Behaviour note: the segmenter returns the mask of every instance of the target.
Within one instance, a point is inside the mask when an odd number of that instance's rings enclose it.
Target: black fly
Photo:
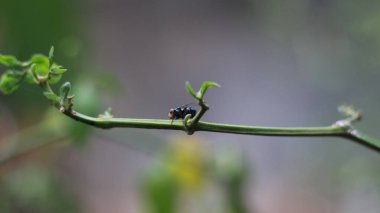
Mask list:
[[[192,116],[189,118],[193,118],[196,114],[196,110],[192,108],[189,106],[183,106],[179,107],[174,108],[176,109],[171,108],[168,114],[169,119],[171,119],[173,123],[173,120],[182,119],[184,119],[186,115],[190,114]]]

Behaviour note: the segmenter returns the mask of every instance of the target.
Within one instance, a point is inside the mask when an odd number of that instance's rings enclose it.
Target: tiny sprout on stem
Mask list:
[[[70,96],[69,94],[71,89],[71,85],[70,82],[65,82],[60,88],[60,111],[63,112],[67,111],[71,111],[73,104],[72,105],[72,100],[74,96]]]
[[[113,118],[112,109],[111,107],[108,107],[104,112],[103,114],[99,114],[98,118],[107,119]]]
[[[186,132],[190,135],[193,134],[196,129],[198,123],[202,117],[209,108],[209,107],[206,103],[203,98],[207,90],[212,87],[220,87],[220,85],[215,82],[207,81],[203,82],[198,92],[195,92],[189,82],[187,81],[185,84],[186,90],[197,100],[199,105],[201,108],[199,112],[189,121],[190,117],[189,116],[184,124]]]
[[[353,106],[347,105],[342,105],[338,107],[338,111],[346,118],[335,122],[334,125],[344,127],[351,127],[352,123],[359,121],[362,119],[362,113],[358,110],[356,110]]]
[[[51,46],[48,57],[49,61],[49,68],[51,68],[52,64],[53,66],[54,52],[54,46]]]

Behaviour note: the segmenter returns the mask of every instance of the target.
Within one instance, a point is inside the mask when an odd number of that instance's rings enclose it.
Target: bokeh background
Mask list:
[[[358,128],[379,139],[380,109],[379,91],[380,70],[380,2],[375,0],[318,0],[175,0],[148,1],[144,0],[94,0],[90,1],[58,0],[0,0],[0,52],[26,60],[34,53],[47,53],[51,45],[55,46],[56,61],[69,69],[64,79],[72,82],[76,97],[75,106],[78,111],[95,116],[111,106],[116,117],[159,118],[165,119],[169,108],[191,102],[193,98],[184,90],[184,82],[188,80],[197,88],[205,79],[218,82],[223,88],[211,89],[205,97],[212,109],[203,118],[208,121],[238,124],[268,126],[315,126],[328,125],[341,118],[335,108],[341,104],[351,104],[364,111],[364,121],[356,124]],[[49,105],[38,88],[32,85],[24,85],[11,96],[0,95],[0,212],[169,212],[188,212],[335,213],[380,212],[380,159],[377,153],[346,140],[335,138],[303,138],[246,136],[202,132],[188,138],[183,132],[127,129],[99,130],[79,124],[64,117]]]

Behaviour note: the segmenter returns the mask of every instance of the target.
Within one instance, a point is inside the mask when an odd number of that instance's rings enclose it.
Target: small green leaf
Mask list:
[[[61,74],[55,75],[57,74],[50,74],[50,77],[48,81],[49,84],[55,84],[59,82],[62,76]]]
[[[50,70],[51,73],[54,74],[62,74],[68,70],[66,68],[65,70],[62,66],[55,64],[53,64]]]
[[[37,83],[32,73],[28,71],[25,77],[25,81],[30,84],[36,84]]]
[[[46,97],[48,99],[55,102],[59,102],[60,100],[60,98],[55,94],[51,92],[43,92],[43,93]]]
[[[1,77],[0,82],[0,91],[5,94],[9,94],[13,92],[19,87],[21,82],[22,82],[23,78],[24,75],[11,70],[7,70]]]
[[[104,115],[110,117],[114,116],[112,114],[112,108],[110,107],[108,107],[106,111],[105,109]]]
[[[47,79],[49,72],[49,58],[45,56],[40,54],[35,54],[37,55],[32,56],[31,61],[32,64],[35,64],[35,72],[38,77],[38,78],[43,79]]]
[[[48,82],[51,84],[54,84],[59,82],[61,78],[63,73],[67,71],[66,69],[65,69],[61,66],[54,63],[54,64],[51,65],[50,69],[50,73]]]
[[[186,81],[185,85],[187,92],[191,94],[195,99],[199,100],[200,98],[197,94],[193,89],[192,87],[188,81]]]
[[[342,105],[338,107],[338,111],[347,119],[344,119],[350,123],[361,120],[362,116],[362,112],[361,114],[360,110],[355,109],[353,106],[347,105]]]
[[[69,96],[70,90],[71,90],[71,86],[70,82],[65,82],[60,88],[60,107],[61,105],[60,111],[63,112],[70,109],[72,106],[72,100],[73,96]]]
[[[342,105],[338,107],[338,111],[346,117],[350,117],[357,113],[358,111],[354,109],[354,107],[350,105]]]
[[[51,46],[49,53],[49,56],[48,56],[50,67],[53,63],[54,55],[54,46]]]
[[[33,63],[38,65],[41,64],[47,64],[49,59],[45,55],[39,54],[34,54],[30,60],[32,64]]]
[[[2,64],[9,67],[21,65],[21,62],[15,57],[11,55],[1,55],[0,53],[0,64]]]
[[[113,108],[109,107],[104,111],[104,113],[99,115],[99,118],[108,119],[114,118],[113,117],[112,113],[112,109]]]
[[[218,83],[209,81],[205,81],[205,83],[204,81],[197,95],[202,99],[204,95],[209,88],[216,87],[221,87]]]

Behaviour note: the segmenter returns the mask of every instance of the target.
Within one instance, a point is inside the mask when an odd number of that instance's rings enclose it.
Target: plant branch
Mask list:
[[[183,121],[174,121],[158,119],[113,118],[109,109],[102,115],[98,117],[93,117],[77,112],[73,109],[73,95],[70,95],[71,85],[68,81],[61,86],[59,96],[51,89],[50,84],[57,83],[66,69],[54,62],[54,48],[51,49],[48,57],[38,54],[33,56],[29,61],[21,62],[13,56],[0,55],[0,63],[8,67],[12,68],[3,74],[0,79],[0,91],[7,95],[16,90],[25,77],[30,80],[26,82],[37,84],[42,88],[43,93],[50,102],[65,115],[79,122],[96,127],[106,129],[119,127],[128,128],[160,129],[173,130],[182,130],[191,135],[195,132],[202,131],[238,134],[270,136],[317,137],[340,137],[348,139],[380,153],[380,140],[372,138],[360,132],[351,125],[361,119],[361,113],[348,106],[343,106],[338,109],[346,118],[328,126],[318,127],[300,127],[290,128],[246,126],[204,122],[200,121],[203,116],[209,108],[204,99],[204,95],[209,88],[216,87],[220,87],[217,83],[208,81],[204,82],[201,86],[198,92],[194,91],[190,84],[186,81],[186,89],[194,98],[198,102],[200,109],[198,113],[191,119],[191,114],[183,115]]]
[[[154,129],[177,130],[182,130],[191,134],[198,131],[217,132],[221,133],[240,134],[250,135],[271,136],[311,137],[339,137],[346,138],[373,150],[380,153],[380,141],[372,138],[360,132],[351,125],[351,123],[360,119],[360,118],[357,114],[353,114],[345,119],[335,122],[333,125],[317,127],[286,127],[282,128],[278,127],[264,127],[252,126],[234,125],[218,123],[204,122],[200,121],[200,119],[209,108],[203,101],[199,103],[201,107],[201,109],[197,115],[190,121],[188,115],[183,122],[179,121],[170,122],[170,120],[156,119],[117,118],[112,118],[92,117],[73,111],[75,110],[62,112],[67,116],[75,120],[95,127],[104,129],[117,128],[133,128]],[[41,86],[45,92],[53,92],[47,82],[42,82]],[[56,108],[60,108],[59,104],[53,103]]]

